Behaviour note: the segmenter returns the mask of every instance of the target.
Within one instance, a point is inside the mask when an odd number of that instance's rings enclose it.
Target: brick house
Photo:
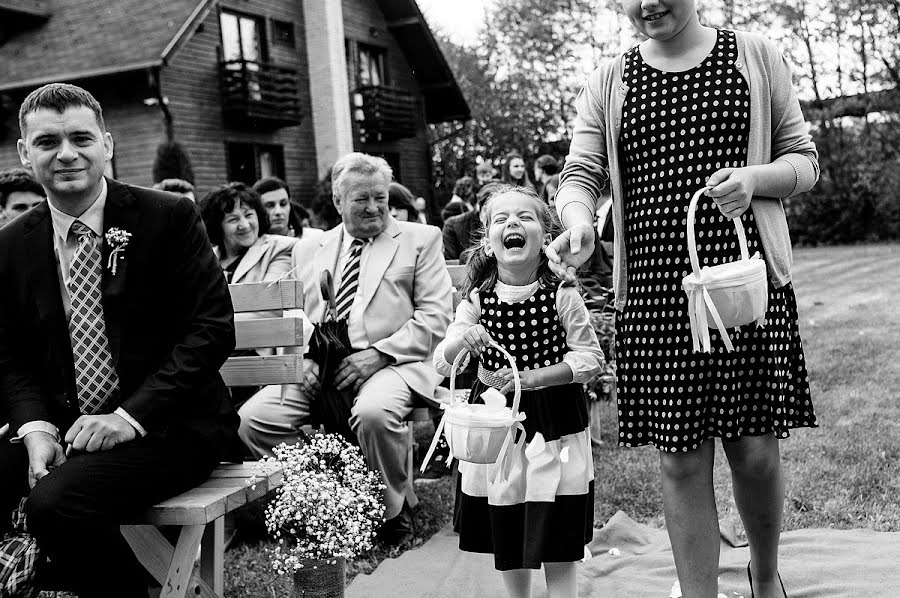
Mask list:
[[[314,195],[316,182],[339,155],[355,150],[384,156],[394,166],[396,177],[419,195],[430,194],[430,154],[425,132],[426,124],[469,119],[469,107],[414,0],[0,0],[0,169],[19,165],[14,142],[18,138],[17,109],[24,96],[39,85],[54,81],[73,82],[93,92],[103,106],[106,123],[115,140],[114,177],[135,184],[149,186],[156,147],[170,133],[188,149],[200,197],[213,186],[229,180],[253,181],[270,173],[287,179],[295,199],[307,204]]]

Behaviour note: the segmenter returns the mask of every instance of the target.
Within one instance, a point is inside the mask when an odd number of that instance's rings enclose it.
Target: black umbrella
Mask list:
[[[348,324],[346,319],[337,320],[332,274],[325,269],[320,276],[320,287],[321,293],[327,304],[325,315],[322,321],[316,324],[310,340],[309,357],[319,365],[320,394],[311,401],[310,416],[314,425],[321,425],[329,432],[339,433],[353,444],[357,444],[357,439],[350,427],[349,420],[355,392],[338,390],[334,385],[335,374],[341,361],[352,352],[348,334]]]

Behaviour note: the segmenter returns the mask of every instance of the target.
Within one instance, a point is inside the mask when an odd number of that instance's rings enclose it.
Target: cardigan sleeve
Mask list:
[[[604,81],[610,74],[614,65],[612,61],[594,71],[588,79],[576,98],[575,105],[577,115],[574,122],[573,135],[568,155],[560,179],[559,187],[555,199],[556,207],[561,219],[568,205],[575,203],[584,204],[592,215],[596,208],[596,201],[609,177],[608,168],[608,151],[606,145],[606,112],[602,101]]]
[[[772,160],[788,162],[793,168],[796,176],[794,189],[786,196],[791,196],[808,191],[814,186],[819,177],[818,153],[801,110],[800,104],[793,84],[791,68],[781,51],[771,42],[766,39],[766,47],[769,56],[771,77],[769,82],[771,107],[771,130]]]

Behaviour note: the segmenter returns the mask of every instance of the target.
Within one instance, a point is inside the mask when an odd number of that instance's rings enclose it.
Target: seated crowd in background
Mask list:
[[[0,173],[0,227],[39,203],[45,199],[45,192],[43,188],[29,171],[22,168],[14,168]]]
[[[340,159],[333,168],[334,204],[344,223],[324,233],[318,248],[301,262],[295,277],[304,282],[304,312],[314,327],[324,324],[329,308],[318,284],[326,270],[333,277],[334,320],[344,324],[342,344],[308,346],[303,368],[305,379],[302,384],[263,388],[240,408],[240,437],[256,457],[271,454],[272,446],[297,440],[299,426],[309,423],[314,401],[320,407],[325,392],[337,409],[346,405],[345,421],[371,467],[382,474],[387,521],[378,533],[384,543],[399,544],[412,534],[412,509],[417,502],[406,460],[409,440],[404,419],[417,399],[433,399],[440,379],[431,366],[432,351],[445,332],[452,314],[452,287],[441,251],[440,230],[412,222],[399,222],[390,214],[389,193],[392,176],[390,166],[382,159],[355,152]],[[346,355],[326,374],[325,353],[333,355],[340,348]],[[304,338],[318,338],[314,330],[304,331]]]

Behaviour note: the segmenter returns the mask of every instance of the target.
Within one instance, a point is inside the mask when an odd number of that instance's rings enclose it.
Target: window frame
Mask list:
[[[262,168],[261,153],[268,151],[275,154],[275,171],[273,175],[285,181],[286,171],[284,144],[236,140],[226,140],[225,144],[227,177],[229,181],[240,181],[250,185],[263,178],[261,172]],[[236,147],[251,148],[253,153],[253,166],[252,181],[239,178],[233,168],[232,153]]]
[[[269,59],[268,36],[268,29],[265,17],[229,8],[220,8],[219,13],[219,33],[221,52],[223,60],[226,60],[225,51],[224,28],[222,25],[222,16],[226,14],[238,18],[238,44],[241,54],[240,60],[250,62],[267,63]],[[259,50],[260,56],[258,61],[250,61],[244,58],[244,51],[242,39],[241,19],[247,19],[252,21],[256,24],[260,47]]]

